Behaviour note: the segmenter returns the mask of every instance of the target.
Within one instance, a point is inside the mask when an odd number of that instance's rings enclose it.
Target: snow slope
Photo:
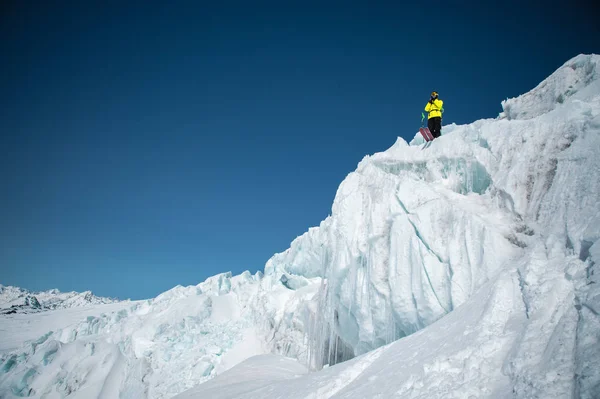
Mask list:
[[[410,145],[400,138],[388,151],[365,157],[339,188],[329,218],[294,241],[289,249],[268,260],[263,274],[218,275],[195,287],[177,287],[152,300],[132,303],[119,310],[97,315],[51,331],[17,349],[7,344],[1,354],[0,396],[164,398],[180,394],[180,398],[354,398],[497,397],[595,398],[600,390],[600,289],[596,283],[600,253],[600,163],[597,152],[600,147],[600,56],[583,55],[573,58],[531,92],[503,102],[504,112],[496,119],[443,127],[443,136],[427,146],[416,135]],[[3,335],[16,336],[22,323],[16,319],[3,319]]]
[[[493,398],[512,397],[510,378],[503,373],[503,359],[519,336],[519,329],[526,320],[523,303],[518,297],[518,282],[506,277],[499,285],[487,284],[468,302],[438,322],[410,336],[343,363],[327,368],[315,373],[305,374],[296,369],[286,375],[278,376],[273,372],[282,361],[274,356],[259,359],[254,358],[212,380],[178,396],[177,399],[205,398],[218,399],[251,398],[428,398]],[[256,387],[255,381],[264,382]]]

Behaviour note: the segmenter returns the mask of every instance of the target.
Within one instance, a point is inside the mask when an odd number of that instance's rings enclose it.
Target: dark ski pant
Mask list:
[[[434,138],[436,138],[440,137],[441,133],[441,117],[435,117],[428,119],[428,127]]]

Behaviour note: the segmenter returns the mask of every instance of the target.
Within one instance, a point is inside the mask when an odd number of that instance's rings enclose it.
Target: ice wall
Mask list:
[[[590,295],[590,277],[583,278],[579,273],[593,274],[595,263],[592,250],[597,247],[599,219],[598,157],[593,154],[598,147],[599,57],[582,55],[571,60],[531,92],[503,103],[505,114],[494,120],[483,120],[467,125],[444,128],[442,138],[424,147],[417,135],[410,146],[400,138],[388,151],[366,157],[339,187],[329,218],[293,242],[289,250],[275,256],[266,264],[265,273],[266,280],[278,281],[281,275],[324,279],[313,304],[304,306],[302,327],[307,335],[307,341],[295,341],[291,353],[301,352],[301,346],[308,345],[307,362],[314,368],[348,359],[424,328],[467,301],[484,284],[506,270],[518,270],[528,311],[535,312],[551,299],[555,312],[564,316],[562,327],[547,314],[531,325],[530,339],[534,339],[542,327],[586,331],[586,336],[594,336],[598,306],[575,305],[572,301],[597,301],[597,296]],[[585,343],[571,339],[569,348],[579,347],[577,363],[590,364],[581,345],[589,348],[598,339]],[[537,295],[537,286],[542,279],[553,294]],[[283,337],[295,327],[284,323],[275,327]],[[529,373],[524,369],[511,371],[515,375]],[[570,274],[566,265],[575,269],[576,278]],[[595,374],[589,366],[579,367]],[[574,359],[560,358],[568,364]]]

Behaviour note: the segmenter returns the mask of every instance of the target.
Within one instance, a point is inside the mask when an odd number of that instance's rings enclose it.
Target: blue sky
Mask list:
[[[500,100],[528,91],[567,60],[580,53],[599,53],[599,29],[592,19],[593,2],[577,1],[555,8],[530,2],[494,3],[493,8],[479,2],[419,2],[423,6],[387,5],[383,2],[223,2],[123,2],[4,2],[0,11],[0,54],[3,71],[0,77],[0,175],[3,185],[0,206],[0,283],[33,289],[92,290],[98,295],[137,299],[152,297],[178,284],[197,284],[209,276],[226,271],[261,270],[271,254],[285,250],[292,240],[328,216],[338,185],[365,155],[388,149],[399,135],[409,140],[419,128],[421,111],[433,89],[445,102],[444,124],[494,117],[501,111]]]

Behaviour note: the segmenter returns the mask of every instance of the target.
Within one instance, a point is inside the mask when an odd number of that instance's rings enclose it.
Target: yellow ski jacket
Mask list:
[[[433,118],[434,117],[442,117],[442,113],[441,111],[443,107],[443,101],[438,99],[436,99],[432,102],[434,103],[428,102],[425,108],[425,111],[429,113],[428,118],[429,119]]]

